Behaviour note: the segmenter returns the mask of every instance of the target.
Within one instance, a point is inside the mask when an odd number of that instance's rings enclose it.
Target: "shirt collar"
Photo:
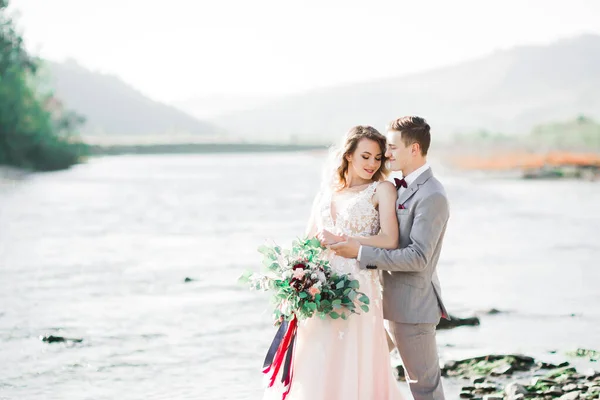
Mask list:
[[[422,166],[414,171],[404,178],[408,186],[409,186],[424,172],[429,168],[430,168],[429,164],[427,162]]]

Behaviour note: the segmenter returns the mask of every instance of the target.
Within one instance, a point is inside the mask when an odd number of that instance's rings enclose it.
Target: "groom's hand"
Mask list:
[[[355,239],[348,237],[346,241],[331,245],[330,249],[334,251],[336,255],[347,258],[357,258],[360,247],[360,243]]]

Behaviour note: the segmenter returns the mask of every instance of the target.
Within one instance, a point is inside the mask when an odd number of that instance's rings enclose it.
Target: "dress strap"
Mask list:
[[[367,199],[367,200],[371,200],[371,199],[375,192],[379,183],[381,183],[376,181],[369,185],[362,193],[363,197]]]

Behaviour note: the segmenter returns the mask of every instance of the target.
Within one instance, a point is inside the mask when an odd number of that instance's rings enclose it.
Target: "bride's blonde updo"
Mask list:
[[[372,127],[364,125],[359,125],[350,129],[345,136],[343,143],[336,156],[338,162],[333,181],[333,188],[336,190],[343,190],[347,185],[347,176],[349,165],[347,158],[356,150],[359,142],[363,139],[368,139],[374,141],[379,144],[382,155],[380,168],[373,174],[372,181],[381,181],[385,179],[389,173],[387,168],[385,155],[386,149],[386,137]]]

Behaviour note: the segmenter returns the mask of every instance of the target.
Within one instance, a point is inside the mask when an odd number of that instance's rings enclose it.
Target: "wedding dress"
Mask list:
[[[360,282],[359,291],[365,293],[370,299],[370,312],[348,315],[348,320],[316,317],[299,322],[296,346],[294,350],[292,387],[286,400],[401,400],[402,396],[392,370],[382,311],[381,290],[377,272],[372,270],[360,270],[356,260],[339,257],[330,252],[328,256],[332,268],[343,273],[349,273]],[[379,182],[375,182],[359,192],[321,193],[317,199],[316,220],[318,229],[324,228],[334,233],[355,236],[372,236],[380,232],[379,215],[371,200]],[[281,388],[267,388],[264,399],[281,399]]]

